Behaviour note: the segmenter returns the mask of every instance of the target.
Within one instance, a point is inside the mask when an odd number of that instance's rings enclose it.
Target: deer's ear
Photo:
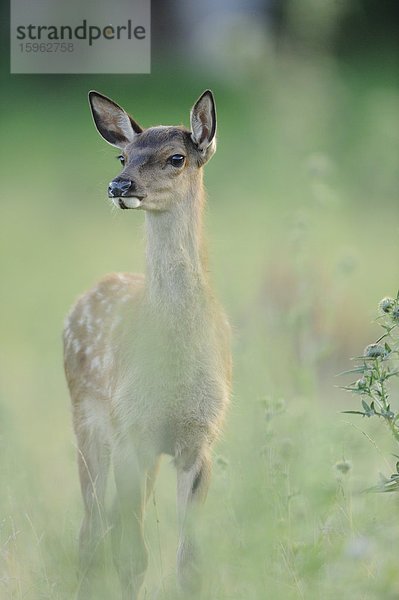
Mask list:
[[[190,122],[191,120],[191,137],[194,143],[200,152],[204,154],[209,154],[208,160],[216,147],[215,140],[216,130],[216,112],[213,94],[210,90],[206,90],[200,97],[194,105],[191,111]]]
[[[89,91],[89,102],[94,122],[97,129],[100,134],[108,143],[119,148],[123,148],[134,139],[135,134],[143,132],[143,130],[118,104],[105,96],[95,91]]]

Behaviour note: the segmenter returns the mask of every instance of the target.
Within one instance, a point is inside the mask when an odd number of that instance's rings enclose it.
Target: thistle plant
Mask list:
[[[361,397],[362,410],[348,410],[342,412],[370,418],[375,417],[383,420],[398,444],[399,444],[399,413],[391,406],[392,378],[399,375],[398,357],[399,353],[399,339],[398,335],[399,319],[399,291],[396,298],[385,297],[379,302],[379,316],[377,320],[384,331],[375,343],[368,345],[364,350],[363,355],[353,359],[358,363],[356,367],[340,374],[345,375],[351,374],[359,376],[354,382],[341,388]],[[396,464],[396,472],[388,479],[382,476],[382,485],[378,487],[384,491],[399,491],[399,460]]]

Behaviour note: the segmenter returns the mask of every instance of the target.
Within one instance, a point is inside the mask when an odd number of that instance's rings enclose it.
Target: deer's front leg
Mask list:
[[[201,562],[200,553],[195,542],[195,530],[197,526],[200,506],[205,501],[211,478],[211,462],[208,449],[193,459],[192,456],[180,457],[177,466],[177,501],[179,528],[179,543],[177,555],[177,567],[179,583],[185,594],[199,592],[201,587]]]
[[[146,482],[147,474],[146,469],[140,460],[132,445],[124,445],[115,452],[114,463],[115,479],[117,491],[117,498],[116,509],[118,513],[115,525],[113,544],[114,558],[121,582],[123,600],[136,600],[145,577],[148,563],[148,551],[144,540],[143,525],[146,491]]]

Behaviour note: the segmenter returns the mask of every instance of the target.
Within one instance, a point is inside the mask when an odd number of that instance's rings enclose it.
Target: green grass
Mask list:
[[[363,493],[378,480],[378,472],[391,473],[395,448],[382,425],[340,413],[356,403],[334,386],[343,383],[334,376],[379,333],[372,321],[379,298],[397,292],[398,214],[394,192],[396,175],[398,90],[385,70],[369,72],[366,65],[353,71],[337,63],[289,59],[234,90],[215,81],[193,81],[185,74],[138,79],[120,90],[115,79],[71,79],[60,100],[59,87],[34,88],[29,78],[13,80],[9,85],[10,118],[3,134],[10,144],[2,148],[3,184],[1,262],[0,509],[0,598],[6,600],[71,599],[76,591],[77,537],[82,514],[67,391],[63,376],[60,337],[64,315],[76,297],[106,271],[143,269],[143,214],[110,211],[105,198],[106,184],[119,169],[112,150],[104,146],[93,129],[86,103],[86,89],[93,86],[124,104],[142,124],[188,121],[189,106],[208,84],[215,90],[220,125],[218,152],[205,171],[209,199],[206,220],[214,284],[230,316],[234,331],[234,394],[224,434],[216,446],[213,482],[203,516],[201,536],[206,552],[206,584],[211,600],[376,599],[393,600],[399,596],[399,576],[397,570],[398,496]],[[157,512],[151,501],[145,522],[151,559],[144,598],[174,598],[175,556],[177,537],[174,470],[165,458],[156,490]],[[334,465],[344,459],[352,464],[345,475]],[[158,89],[164,89],[165,101],[160,103]]]

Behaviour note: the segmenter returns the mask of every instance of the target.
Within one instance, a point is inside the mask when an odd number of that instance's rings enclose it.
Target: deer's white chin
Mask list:
[[[128,209],[134,209],[139,208],[141,204],[141,200],[139,198],[135,197],[113,197],[112,200],[114,204],[117,208]]]

